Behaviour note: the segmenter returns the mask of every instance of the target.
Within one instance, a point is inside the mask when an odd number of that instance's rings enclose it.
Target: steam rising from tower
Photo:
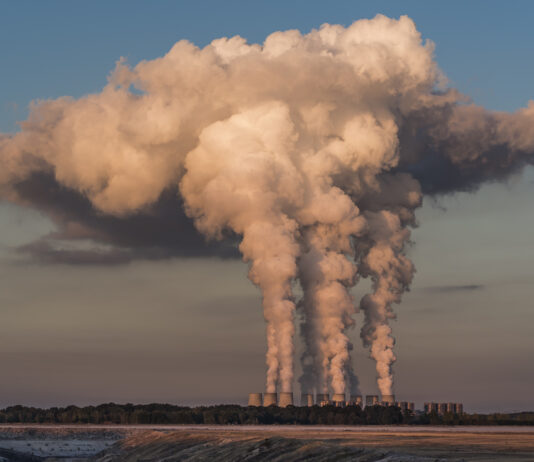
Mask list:
[[[513,114],[490,112],[470,104],[455,90],[446,88],[444,79],[433,60],[433,43],[423,43],[414,23],[404,16],[397,20],[378,15],[375,19],[357,21],[347,28],[327,24],[304,35],[295,30],[271,33],[263,45],[249,44],[240,37],[217,39],[201,50],[187,41],[179,41],[165,56],[130,67],[121,59],[102,92],[78,99],[62,98],[34,103],[20,133],[0,136],[0,192],[3,198],[26,205],[35,205],[21,192],[29,190],[39,173],[49,175],[57,185],[89,200],[99,214],[120,219],[141,213],[147,214],[164,193],[176,189],[188,215],[202,234],[213,241],[240,236],[239,249],[249,266],[249,279],[261,289],[267,332],[267,369],[265,402],[272,403],[278,389],[288,402],[293,383],[294,321],[298,309],[304,345],[302,386],[305,393],[359,394],[350,359],[351,345],[346,333],[357,307],[348,290],[362,277],[372,279],[373,292],[360,300],[365,319],[360,336],[375,360],[380,391],[384,395],[393,395],[394,340],[389,322],[395,315],[392,309],[412,282],[414,267],[404,253],[422,196],[476,188],[483,181],[502,179],[534,160],[534,104]],[[85,228],[75,234],[66,214],[55,212],[56,222],[72,231],[65,236],[90,236],[97,241],[102,235]],[[291,287],[298,278],[304,293],[302,300],[296,301]]]

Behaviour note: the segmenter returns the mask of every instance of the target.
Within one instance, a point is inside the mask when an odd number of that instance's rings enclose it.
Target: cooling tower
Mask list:
[[[324,394],[317,394],[317,399],[316,401],[319,406],[330,404],[330,399],[328,394],[326,393],[322,393]]]
[[[345,405],[345,395],[340,393],[337,393],[333,395],[333,399],[332,400],[334,405],[338,407],[344,407]]]
[[[437,413],[440,415],[442,415],[446,413],[447,411],[447,403],[438,403],[437,406]]]
[[[264,393],[263,404],[265,407],[274,405],[275,407],[277,404],[277,393]]]
[[[280,393],[279,394],[279,407],[286,407],[291,405],[292,407],[293,403],[293,393],[289,392],[282,392]]]
[[[393,406],[395,402],[395,395],[382,395],[382,403],[389,406]]]
[[[248,402],[248,406],[262,406],[262,393],[250,393],[249,395]]]
[[[349,401],[351,405],[356,405],[362,407],[363,407],[363,400],[361,395],[351,395]]]
[[[371,406],[375,405],[379,403],[379,399],[378,395],[366,395],[366,406]]]
[[[312,406],[314,405],[314,401],[313,394],[306,393],[301,395],[301,406]]]

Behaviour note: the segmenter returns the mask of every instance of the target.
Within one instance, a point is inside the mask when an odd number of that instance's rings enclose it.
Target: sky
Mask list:
[[[39,212],[3,202],[0,207],[0,406],[19,404],[43,406],[110,402],[167,402],[181,404],[246,402],[246,393],[263,390],[264,376],[265,330],[259,293],[246,277],[247,265],[232,259],[190,258],[138,261],[110,266],[46,264],[20,255],[15,249],[53,231],[53,222]],[[17,122],[26,119],[31,100],[68,96],[79,97],[102,89],[118,58],[125,57],[130,64],[164,55],[178,40],[187,39],[202,47],[218,37],[239,35],[251,42],[260,42],[274,30],[296,29],[306,32],[325,23],[350,24],[356,19],[373,17],[378,13],[397,18],[404,13],[412,18],[425,39],[435,42],[435,58],[452,85],[488,109],[515,111],[534,98],[534,32],[530,26],[534,4],[518,1],[504,7],[497,2],[361,2],[352,1],[236,2],[120,2],[4,2],[0,7],[0,56],[3,68],[0,83],[0,133],[18,131]],[[396,340],[395,389],[397,396],[422,406],[423,401],[463,401],[467,412],[534,410],[532,354],[534,350],[533,262],[534,172],[531,167],[503,184],[486,184],[476,192],[427,199],[417,213],[418,224],[408,254],[418,268],[413,285],[396,310],[399,319],[393,323]],[[354,329],[350,334],[355,344],[355,365],[364,395],[377,393],[374,366]],[[368,287],[364,283],[353,289],[357,300]]]

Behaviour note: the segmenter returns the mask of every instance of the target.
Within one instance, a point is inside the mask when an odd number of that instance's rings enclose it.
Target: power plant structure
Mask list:
[[[283,407],[292,406],[293,404],[293,393],[291,392],[281,392],[279,395],[279,401],[278,403],[279,407]]]
[[[363,409],[363,397],[360,395],[351,395],[347,401],[345,394],[333,394],[332,399],[328,393],[318,393],[315,400],[313,394],[309,393],[305,393],[301,395],[300,405],[304,407],[310,407],[315,405],[322,406],[327,406],[332,405],[337,407],[354,406],[359,406]],[[281,392],[279,393],[250,393],[248,397],[248,406],[276,406],[283,407],[294,406],[293,392]],[[399,408],[404,412],[408,411],[415,412],[415,406],[413,402],[401,401],[396,401],[395,395],[383,395],[381,401],[379,395],[366,395],[365,400],[366,407],[378,405],[385,406],[394,406]],[[447,413],[454,414],[463,414],[463,404],[451,402],[444,403],[432,402],[424,402],[424,413],[428,414],[433,413],[440,415]]]
[[[263,397],[263,406],[265,407],[272,406],[276,406],[278,401],[278,397],[277,393],[265,393]]]
[[[263,403],[262,398],[262,393],[250,393],[249,395],[248,402],[248,406],[262,406]]]
[[[445,413],[458,414],[463,414],[463,403],[456,403],[450,402],[446,403],[428,402],[424,402],[424,412],[427,414],[434,413],[440,415],[444,415]]]

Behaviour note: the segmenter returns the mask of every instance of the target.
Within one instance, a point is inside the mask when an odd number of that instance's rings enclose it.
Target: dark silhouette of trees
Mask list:
[[[534,412],[528,412],[509,414],[450,414],[439,415],[433,412],[429,414],[415,414],[410,411],[402,411],[399,407],[369,406],[362,410],[359,406],[350,406],[343,408],[331,406],[293,407],[282,408],[274,406],[267,407],[243,407],[236,405],[223,405],[192,408],[167,404],[153,404],[143,405],[106,403],[96,406],[79,407],[71,406],[60,408],[55,407],[43,409],[18,405],[0,410],[0,423],[92,424],[142,424],[163,425],[167,424],[250,425],[258,424],[268,425],[272,424],[289,425],[388,425],[405,424],[420,425],[534,425]]]

